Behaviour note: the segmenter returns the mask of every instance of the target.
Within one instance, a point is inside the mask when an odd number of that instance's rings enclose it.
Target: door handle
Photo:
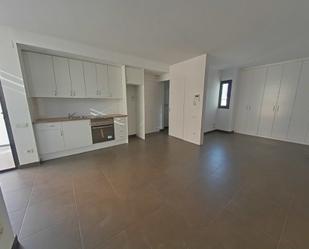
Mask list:
[[[276,105],[273,105],[273,112],[277,111],[276,110]]]
[[[277,112],[279,112],[279,105],[277,105]]]

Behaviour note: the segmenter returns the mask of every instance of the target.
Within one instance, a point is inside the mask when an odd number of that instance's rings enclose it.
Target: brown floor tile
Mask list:
[[[205,135],[205,145],[198,146],[170,137],[164,133],[150,134],[145,141],[135,138],[129,138],[131,143],[45,162],[38,166],[0,174],[0,182],[14,231],[19,236],[25,249],[75,248],[80,249],[161,249],[165,248],[206,249],[300,249],[309,248],[308,232],[309,228],[309,169],[308,165],[309,147],[300,145],[236,134],[226,134],[216,132]]]

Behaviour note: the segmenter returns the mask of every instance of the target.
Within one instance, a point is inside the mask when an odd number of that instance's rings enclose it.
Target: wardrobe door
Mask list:
[[[306,139],[309,127],[309,61],[305,61],[302,66],[299,84],[297,90],[296,96],[293,109],[290,123],[288,133],[288,139],[294,142],[307,143]]]
[[[293,104],[295,97],[300,71],[301,66],[301,62],[290,62],[283,65],[283,69],[280,90],[276,109],[276,113],[274,121],[272,133],[272,137],[276,139],[286,139],[288,131],[289,123],[292,112]]]
[[[263,95],[266,77],[266,74],[267,68],[259,68],[252,70],[249,82],[248,83],[248,89],[246,93],[247,94],[248,102],[248,111],[247,122],[246,133],[250,135],[257,135],[261,106]]]
[[[258,131],[258,135],[261,136],[266,137],[270,137],[271,135],[272,127],[275,115],[276,104],[277,102],[280,86],[282,70],[282,65],[273,65],[275,66],[270,66],[267,71],[267,74],[265,86],[263,100],[261,110],[260,122]]]
[[[238,86],[239,92],[237,97],[238,102],[237,105],[237,109],[235,123],[235,131],[239,133],[246,133],[248,105],[247,102],[247,95],[248,83],[250,80],[250,72],[252,72],[248,70],[244,70],[240,72],[239,79],[239,88]]]

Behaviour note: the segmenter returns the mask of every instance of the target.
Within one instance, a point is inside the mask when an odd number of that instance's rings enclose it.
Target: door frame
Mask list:
[[[0,78],[0,102],[2,109],[4,120],[8,136],[12,154],[15,166],[15,167],[9,169],[1,170],[0,173],[6,172],[7,171],[14,170],[19,167],[19,161],[15,144],[11,126],[7,108],[1,80]]]

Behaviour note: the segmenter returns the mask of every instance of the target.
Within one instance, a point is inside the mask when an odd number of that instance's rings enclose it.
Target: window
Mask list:
[[[227,80],[225,81],[221,81],[220,85],[219,100],[219,108],[222,108],[229,109],[230,103],[230,99],[232,83],[232,80]]]

